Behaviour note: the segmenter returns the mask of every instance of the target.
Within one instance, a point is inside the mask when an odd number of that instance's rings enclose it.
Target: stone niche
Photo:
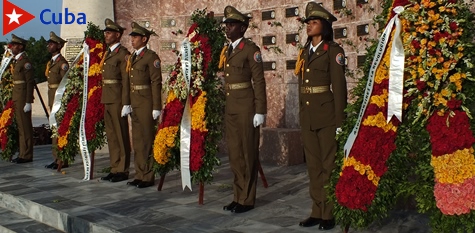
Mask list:
[[[151,38],[149,45],[151,49],[157,52],[162,59],[163,67],[173,65],[177,58],[173,51],[173,46],[178,49],[183,38],[183,34],[174,35],[180,30],[186,33],[190,24],[190,16],[195,9],[205,9],[214,12],[215,17],[221,20],[224,8],[227,4],[232,5],[242,12],[253,16],[245,36],[253,40],[261,49],[264,63],[267,88],[268,111],[265,125],[262,129],[261,136],[260,155],[263,162],[284,166],[298,164],[304,162],[302,143],[300,139],[298,97],[298,79],[293,73],[298,52],[298,44],[304,44],[306,40],[305,26],[297,20],[305,14],[305,7],[308,1],[294,0],[273,0],[209,1],[178,0],[174,1],[154,0],[114,0],[114,9],[116,21],[127,28],[126,33],[121,42],[131,50],[130,40],[127,35],[130,31],[130,22],[148,21],[148,29],[154,29],[159,36]],[[330,0],[326,1],[318,0],[326,9],[334,14],[338,19],[333,25],[336,37],[335,41],[341,44],[345,51],[348,69],[352,70],[357,69],[364,57],[364,52],[369,40],[377,37],[377,29],[372,23],[372,18],[381,12],[379,1],[375,0]],[[347,77],[348,87],[352,87],[356,81],[353,77]],[[163,79],[168,76],[167,69],[163,69]],[[221,148],[226,148],[224,141]]]

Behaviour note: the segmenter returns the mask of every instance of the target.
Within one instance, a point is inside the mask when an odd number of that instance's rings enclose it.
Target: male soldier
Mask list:
[[[31,103],[33,103],[33,90],[35,83],[33,75],[33,68],[25,52],[27,41],[12,34],[12,39],[10,43],[13,56],[14,54],[13,63],[13,84],[12,99],[14,103],[15,118],[18,124],[19,140],[19,156],[11,161],[13,163],[25,163],[32,162],[33,156],[33,131],[31,115]]]
[[[147,49],[147,44],[151,35],[156,35],[155,32],[147,30],[136,23],[132,22],[132,31],[130,34],[132,41],[132,46],[135,50],[128,60],[127,69],[129,73],[128,80],[130,87],[130,98],[132,110],[131,119],[132,117],[132,126],[135,172],[136,170],[135,179],[127,184],[141,188],[149,187],[154,185],[154,173],[152,169],[153,161],[152,149],[155,133],[154,127],[162,109],[161,102],[161,89],[162,83],[160,63],[160,59],[154,51]]]
[[[310,217],[301,222],[299,226],[306,227],[318,225],[320,230],[330,230],[336,225],[333,216],[333,203],[329,203],[324,185],[328,185],[332,171],[335,167],[335,156],[337,148],[337,143],[335,137],[345,118],[344,110],[347,103],[347,91],[345,75],[345,57],[343,49],[333,41],[333,35],[332,22],[338,20],[318,3],[308,2],[306,9],[306,18],[308,39],[298,58],[296,73],[299,77],[300,123],[303,143],[310,182],[310,195],[313,201],[312,210]]]
[[[66,41],[59,37],[53,32],[51,30],[50,35],[50,39],[46,42],[48,43],[47,47],[48,51],[52,56],[51,60],[48,62],[45,73],[48,83],[48,105],[51,111],[54,103],[55,93],[62,79],[69,68],[69,65],[65,58],[60,54],[60,51],[63,47]],[[47,168],[53,169],[57,169],[59,165],[62,161],[57,157],[57,137],[53,137],[52,140],[53,147],[52,152],[54,160],[51,164],[44,166]],[[67,161],[60,167],[64,168],[68,167]]]
[[[253,209],[255,205],[258,163],[259,127],[264,121],[267,108],[266,105],[266,87],[263,70],[262,57],[259,47],[249,40],[243,37],[249,25],[249,17],[241,13],[232,6],[226,6],[224,10],[225,20],[224,19],[226,35],[231,42],[227,47],[223,48],[223,52],[227,49],[226,60],[224,69],[225,79],[226,102],[225,113],[226,141],[228,148],[230,166],[234,174],[234,197],[231,203],[223,207],[224,210],[228,210],[234,213],[242,213]]]
[[[105,126],[110,157],[111,172],[106,176],[101,178],[103,180],[108,180],[112,182],[118,182],[128,179],[130,160],[130,145],[127,116],[131,111],[130,103],[129,86],[127,79],[127,72],[126,70],[127,60],[130,54],[126,48],[119,43],[124,30],[124,28],[114,22],[110,19],[106,19],[104,32],[105,40],[109,50],[105,53],[102,73],[103,77],[102,81],[103,85],[101,102],[105,104],[105,110],[104,114],[105,122]]]

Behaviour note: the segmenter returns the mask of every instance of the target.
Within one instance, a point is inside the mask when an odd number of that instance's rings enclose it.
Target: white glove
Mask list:
[[[342,130],[339,126],[336,130],[336,135],[339,135],[342,131]]]
[[[23,110],[24,110],[25,114],[27,112],[29,112],[31,111],[31,103],[26,103]]]
[[[264,123],[265,116],[263,115],[265,114],[255,114],[254,118],[253,119],[253,123],[254,127],[257,127]]]
[[[121,112],[121,116],[124,117],[131,113],[132,111],[131,105],[124,105]]]
[[[153,110],[152,113],[153,119],[155,120],[159,117],[161,113],[160,110]]]

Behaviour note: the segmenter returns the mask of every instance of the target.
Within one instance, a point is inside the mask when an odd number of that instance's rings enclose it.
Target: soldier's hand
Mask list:
[[[253,119],[253,123],[254,127],[257,127],[264,123],[265,115],[263,114],[255,114],[254,118]]]
[[[154,110],[153,109],[152,114],[154,120],[158,119],[158,117],[159,117],[161,113],[160,110]]]
[[[31,103],[26,103],[23,110],[24,110],[25,114],[27,112],[29,112],[31,111]]]
[[[124,117],[133,112],[132,111],[131,105],[124,105],[121,112],[121,116]]]

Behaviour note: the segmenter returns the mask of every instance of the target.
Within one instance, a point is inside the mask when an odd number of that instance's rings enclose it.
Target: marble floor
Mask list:
[[[116,183],[101,181],[99,177],[106,175],[100,171],[108,166],[107,148],[97,152],[95,161],[94,180],[82,182],[83,168],[80,158],[62,173],[43,168],[51,162],[50,145],[34,147],[34,163],[22,164],[14,164],[4,161],[0,161],[0,232],[73,232],[86,233],[97,232],[101,233],[114,232],[134,233],[147,232],[197,232],[227,233],[250,232],[273,232],[277,233],[318,232],[317,227],[303,228],[298,226],[298,222],[308,217],[311,203],[308,193],[308,180],[304,164],[288,167],[279,167],[262,164],[270,187],[264,188],[260,179],[258,184],[256,208],[246,213],[235,214],[222,210],[222,206],[232,201],[232,175],[230,171],[227,156],[220,156],[222,165],[217,168],[213,182],[205,186],[204,206],[198,204],[198,185],[193,185],[193,191],[182,191],[179,172],[173,172],[166,177],[162,191],[157,191],[156,186],[143,189],[127,186],[125,181]],[[430,232],[427,225],[428,218],[410,211],[399,210],[392,213],[390,217],[372,225],[369,229],[362,231],[351,230],[350,232],[419,233]],[[328,233],[342,232],[341,228],[337,227]],[[133,166],[129,177],[133,179]]]

